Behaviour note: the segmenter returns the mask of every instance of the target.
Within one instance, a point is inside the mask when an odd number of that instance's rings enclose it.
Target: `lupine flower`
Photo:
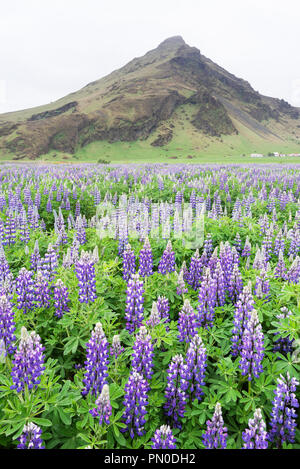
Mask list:
[[[205,239],[203,248],[206,253],[208,258],[212,255],[213,249],[212,238],[210,233],[208,233],[206,239]]]
[[[149,386],[146,380],[135,370],[131,370],[128,381],[125,387],[125,393],[124,402],[125,410],[123,414],[123,420],[127,427],[121,430],[121,432],[129,431],[130,437],[134,438],[135,434],[141,437],[144,433],[145,416],[147,412],[146,408],[148,404],[147,389],[148,391]]]
[[[70,308],[69,307],[69,295],[67,287],[64,285],[61,279],[58,279],[55,285],[54,286],[54,298],[55,314],[58,318],[62,318],[62,317],[65,312],[69,312]]]
[[[5,228],[5,238],[3,241],[3,245],[7,245],[11,246],[11,245],[15,244],[16,236],[16,221],[13,215],[14,214],[8,214],[8,217],[6,221]]]
[[[78,280],[79,292],[79,302],[88,304],[90,302],[94,302],[97,297],[96,292],[96,280],[94,260],[92,255],[89,252],[83,251],[81,253],[80,259],[76,260],[75,267],[76,276]]]
[[[183,389],[191,395],[192,399],[196,399],[201,400],[203,395],[203,387],[205,384],[204,377],[205,379],[205,370],[207,366],[206,360],[207,360],[206,348],[204,346],[202,340],[200,336],[197,335],[192,338],[187,351],[186,358],[187,371],[185,384],[183,384]]]
[[[25,314],[32,310],[34,306],[34,282],[32,278],[32,272],[27,270],[27,269],[22,267],[16,280],[17,305],[17,309],[23,310],[24,315]]]
[[[273,401],[273,408],[271,414],[271,429],[269,433],[269,439],[277,448],[281,448],[284,442],[295,443],[295,434],[297,414],[294,409],[299,407],[299,403],[295,395],[296,389],[300,382],[295,378],[291,378],[288,372],[286,378],[282,375],[277,380],[277,387],[274,392],[275,393],[275,397]]]
[[[233,267],[229,282],[228,291],[229,296],[233,304],[237,303],[238,298],[241,293],[243,289],[243,282],[241,274],[239,269],[238,264],[234,264]]]
[[[287,275],[287,279],[289,283],[298,283],[300,279],[300,258],[297,256],[293,261],[291,266],[289,270]]]
[[[2,285],[10,274],[11,274],[9,265],[6,259],[5,254],[1,243],[0,245],[0,285]]]
[[[178,276],[177,274],[177,286],[176,293],[179,295],[183,295],[186,293],[188,293],[188,289],[185,284],[184,278],[184,274],[182,269],[179,274]]]
[[[110,417],[112,413],[112,408],[110,403],[109,390],[109,386],[106,384],[104,384],[101,392],[95,403],[96,407],[88,412],[94,417],[99,417],[99,424],[102,425],[104,421],[105,425],[109,425],[110,421]]]
[[[240,295],[235,308],[234,319],[233,321],[234,325],[232,332],[232,339],[231,337],[232,344],[232,348],[231,352],[234,357],[238,355],[241,345],[242,339],[247,322],[251,316],[251,312],[254,308],[254,301],[251,290],[251,283],[250,283],[244,287],[242,292]]]
[[[138,272],[141,277],[144,277],[152,275],[153,271],[153,265],[152,252],[151,245],[150,245],[148,237],[146,237],[144,245],[140,252],[139,261],[139,270]]]
[[[242,433],[242,437],[244,442],[243,449],[268,449],[268,435],[266,431],[266,425],[263,419],[261,410],[259,408],[255,410],[253,419],[250,418],[248,424],[249,428]]]
[[[36,307],[41,308],[48,308],[50,305],[50,291],[49,284],[47,280],[43,275],[41,271],[38,271],[36,276],[34,288],[34,300]]]
[[[189,343],[193,337],[197,334],[197,323],[196,316],[195,312],[190,303],[188,299],[185,299],[183,307],[179,314],[178,323],[178,327],[179,333],[178,338],[180,342],[184,342],[184,341]]]
[[[126,293],[127,293],[126,306],[125,312],[126,328],[132,334],[136,329],[140,327],[144,318],[143,314],[144,310],[143,306],[144,300],[143,296],[144,290],[143,285],[143,281],[139,279],[139,275],[135,273],[129,281]]]
[[[278,262],[275,268],[274,274],[274,278],[279,278],[283,280],[286,280],[287,276],[287,270],[283,256],[283,253],[280,249],[278,257]]]
[[[26,328],[22,326],[21,333],[21,337],[18,350],[15,353],[13,360],[11,373],[13,382],[11,389],[16,389],[17,392],[22,392],[27,384],[28,390],[35,388],[40,382],[40,377],[45,369],[44,364],[44,356],[43,354],[44,348],[41,343],[40,337],[33,330],[29,335]]]
[[[198,298],[199,302],[197,307],[198,315],[198,324],[202,327],[208,328],[213,326],[214,316],[214,309],[216,305],[216,285],[214,277],[211,277],[210,268],[206,268],[201,285],[199,290],[199,294]]]
[[[141,326],[139,330],[136,335],[135,342],[133,346],[132,363],[132,368],[142,375],[146,380],[150,380],[153,373],[153,358],[154,354],[153,350],[153,346],[151,342],[151,335],[147,331],[146,326]]]
[[[260,299],[264,298],[265,302],[269,300],[270,286],[268,275],[266,270],[263,268],[260,273],[256,278],[256,282],[254,290],[254,294]]]
[[[146,324],[153,328],[154,327],[159,324],[161,320],[161,316],[158,311],[157,303],[153,301],[152,306],[151,313],[148,320],[147,319]]]
[[[33,252],[30,257],[31,263],[31,270],[36,271],[37,271],[39,264],[40,266],[41,257],[39,251],[39,247],[38,240],[36,240]]]
[[[199,287],[202,276],[203,265],[202,260],[199,255],[199,250],[197,249],[194,256],[191,259],[190,267],[188,276],[187,281],[190,286],[196,291]]]
[[[158,312],[160,315],[161,319],[163,319],[165,323],[168,322],[170,322],[170,317],[169,313],[170,309],[169,300],[164,296],[158,296],[157,301],[157,306]]]
[[[151,439],[153,443],[152,445],[152,449],[176,449],[176,440],[172,433],[172,432],[171,428],[167,425],[163,425],[158,429],[156,430],[154,435],[152,439]]]
[[[264,337],[261,325],[258,318],[257,312],[254,309],[251,313],[251,316],[247,323],[243,334],[241,347],[240,354],[241,357],[239,366],[242,371],[242,376],[247,376],[250,382],[253,378],[253,377],[258,378],[259,374],[263,372],[263,369],[261,363],[264,356]]]
[[[225,289],[224,274],[220,263],[218,260],[213,276],[215,282],[216,294],[216,306],[223,306],[225,303]]]
[[[123,280],[128,281],[133,273],[134,275],[136,271],[135,260],[135,256],[134,252],[131,248],[130,244],[127,244],[127,245],[123,253]]]
[[[54,248],[50,242],[49,244],[44,259],[42,259],[41,264],[41,269],[43,273],[43,275],[49,280],[47,281],[51,281],[55,278],[54,277],[57,272],[56,270],[58,266],[58,256]]]
[[[124,347],[121,346],[120,337],[119,335],[115,335],[113,336],[112,345],[110,349],[110,354],[116,358],[124,351]]]
[[[5,357],[7,352],[11,354],[14,352],[16,347],[14,345],[16,338],[14,334],[16,328],[14,320],[14,314],[12,310],[11,304],[5,295],[0,297],[0,341],[3,341],[4,353]]]
[[[249,240],[249,238],[247,235],[245,243],[244,248],[241,255],[243,257],[249,257],[251,254],[251,244]]]
[[[182,355],[175,355],[172,359],[167,371],[167,384],[165,392],[166,402],[164,406],[167,415],[175,428],[181,428],[181,424],[180,419],[184,417],[185,409],[187,401],[187,395],[183,388],[187,385],[185,384],[187,377],[187,368],[184,362]]]
[[[91,337],[86,347],[87,348],[85,366],[85,375],[83,379],[84,388],[81,395],[85,396],[89,393],[96,396],[102,391],[103,385],[107,383],[108,371],[107,373],[108,365],[108,343],[103,330],[102,325],[99,321],[92,332]]]
[[[203,442],[204,446],[208,449],[225,449],[227,444],[227,427],[224,427],[224,423],[222,413],[222,409],[220,403],[216,403],[215,410],[212,420],[208,420],[206,423],[207,425],[207,429],[203,436]]]
[[[42,433],[41,428],[34,424],[35,423],[29,422],[31,423],[26,424],[23,429],[23,433],[21,435],[18,439],[19,443],[17,447],[19,449],[45,449],[44,443],[43,442],[41,438]]]
[[[174,271],[175,271],[175,254],[173,250],[171,241],[168,241],[166,248],[160,261],[158,267],[158,272],[162,274],[170,273]]]
[[[233,243],[238,253],[240,253],[241,249],[241,239],[239,234],[238,232],[235,238],[234,243]]]

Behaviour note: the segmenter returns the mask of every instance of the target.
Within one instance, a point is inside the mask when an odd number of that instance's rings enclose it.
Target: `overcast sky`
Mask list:
[[[133,58],[142,55],[170,36],[181,35],[187,44],[198,47],[202,53],[229,71],[250,82],[254,89],[266,95],[285,99],[291,103],[300,107],[300,59],[299,46],[300,0],[146,0],[2,0],[0,10],[0,112],[12,111],[47,103],[74,91],[124,65]]]

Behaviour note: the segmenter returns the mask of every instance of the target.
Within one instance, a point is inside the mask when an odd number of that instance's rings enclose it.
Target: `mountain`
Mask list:
[[[246,141],[253,150],[259,151],[260,142],[268,142],[271,148],[278,147],[300,149],[300,109],[292,106],[283,100],[264,96],[255,91],[247,81],[236,77],[205,57],[197,48],[188,46],[179,35],[168,39],[142,57],[134,59],[125,66],[71,94],[48,105],[0,115],[0,153],[2,157],[9,155],[16,159],[29,158],[34,159],[51,151],[75,155],[84,147],[92,142],[132,142],[143,141],[150,147],[170,148],[189,140],[189,150],[204,151],[216,142],[225,143],[226,149],[243,148],[238,145]]]

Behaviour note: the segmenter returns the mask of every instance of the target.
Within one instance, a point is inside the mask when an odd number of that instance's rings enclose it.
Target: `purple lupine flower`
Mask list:
[[[1,286],[10,275],[11,274],[9,265],[6,259],[4,251],[1,242],[0,245],[0,284]]]
[[[91,337],[86,346],[87,352],[86,351],[85,372],[83,380],[84,388],[81,395],[85,396],[89,393],[93,395],[98,396],[101,392],[104,384],[107,384],[108,371],[107,373],[108,365],[108,343],[103,330],[102,325],[99,321],[91,333]]]
[[[69,295],[67,287],[64,284],[61,279],[58,279],[55,285],[54,286],[54,298],[55,314],[58,318],[62,318],[62,317],[65,312],[69,312],[70,308],[69,307]]]
[[[209,233],[208,232],[206,239],[205,239],[203,248],[206,253],[208,258],[210,258],[212,254],[213,250],[213,246],[211,234]]]
[[[179,295],[183,295],[186,293],[188,293],[188,289],[185,284],[184,277],[184,273],[182,269],[179,274],[178,276],[177,274],[177,286],[176,293]]]
[[[216,285],[214,277],[211,276],[209,267],[205,269],[205,270],[202,282],[199,291],[198,299],[199,301],[197,308],[198,314],[198,324],[202,327],[208,328],[213,326],[214,316],[214,309],[216,305]]]
[[[193,337],[197,334],[197,323],[196,316],[195,312],[190,303],[188,299],[186,299],[182,308],[179,314],[178,323],[178,329],[179,333],[178,338],[180,342],[185,342],[189,343]]]
[[[106,425],[110,425],[110,417],[112,413],[112,409],[110,401],[109,390],[109,386],[106,384],[104,384],[102,390],[95,403],[96,407],[89,411],[92,416],[95,417],[99,417],[99,425],[103,425],[103,421]]]
[[[174,271],[176,266],[175,263],[175,254],[173,250],[171,241],[169,240],[167,244],[166,248],[160,261],[158,267],[158,272],[162,274],[170,273]]]
[[[221,265],[221,264],[218,260],[213,276],[216,288],[216,306],[223,306],[225,303],[225,287],[224,274]]]
[[[241,251],[241,239],[239,233],[237,233],[235,239],[233,243],[238,253],[242,252]]]
[[[19,449],[45,449],[44,443],[43,442],[41,438],[42,433],[41,428],[34,424],[35,423],[30,422],[24,426],[23,431],[21,435],[18,439],[19,443],[17,447]]]
[[[41,260],[41,269],[43,273],[43,275],[49,280],[47,281],[51,281],[55,278],[54,277],[57,272],[56,270],[58,266],[58,256],[54,248],[50,242],[49,244],[44,259]]]
[[[289,283],[293,283],[297,284],[299,282],[300,278],[300,258],[297,256],[293,261],[291,266],[289,270],[287,275],[287,279]]]
[[[14,216],[10,212],[6,221],[5,228],[5,238],[3,241],[3,245],[7,245],[11,246],[11,245],[15,244],[16,236],[16,221]]]
[[[153,443],[152,445],[152,449],[176,449],[176,440],[172,433],[172,432],[171,428],[167,425],[162,425],[160,428],[155,431],[154,435],[151,439]]]
[[[259,374],[263,372],[263,369],[261,363],[263,359],[264,355],[264,336],[262,331],[262,327],[259,320],[256,310],[252,310],[250,319],[247,321],[245,329],[243,334],[240,353],[241,358],[240,360],[239,367],[242,371],[242,375],[248,377],[248,381],[252,381],[253,377],[258,378]]]
[[[254,308],[254,301],[253,296],[251,290],[251,283],[247,284],[243,289],[236,304],[233,323],[234,325],[232,332],[232,339],[231,337],[232,344],[231,354],[235,357],[237,356],[241,348],[242,339],[247,321],[251,318],[251,312]]]
[[[207,265],[209,268],[212,275],[212,277],[214,273],[217,266],[218,261],[219,263],[218,254],[218,247],[216,247],[212,255],[209,260],[208,264]]]
[[[80,258],[75,262],[75,268],[76,276],[78,280],[79,294],[79,299],[80,303],[86,303],[93,302],[97,299],[96,290],[96,286],[95,263],[92,255],[88,252],[82,250]]]
[[[181,424],[180,419],[184,417],[185,410],[187,399],[187,395],[183,388],[185,386],[185,382],[187,378],[187,368],[184,362],[182,355],[175,355],[172,359],[167,371],[167,385],[165,391],[166,402],[164,406],[167,415],[175,428],[181,428]]]
[[[38,271],[36,276],[34,288],[34,301],[37,308],[48,308],[50,305],[50,291],[49,284],[47,280],[43,275],[41,271]]]
[[[76,239],[80,245],[82,245],[86,243],[86,232],[83,219],[81,215],[79,215],[76,219],[75,225],[76,235]]]
[[[128,284],[126,294],[127,292],[125,315],[126,325],[126,329],[131,333],[141,326],[144,318],[143,311],[144,313],[144,306],[143,308],[144,299],[143,295],[144,291],[143,285],[143,281],[139,279],[139,274],[134,274],[129,281]]]
[[[139,270],[138,272],[141,277],[144,277],[152,275],[153,271],[153,266],[152,251],[150,243],[148,237],[146,237],[143,248],[141,249],[139,257]]]
[[[189,272],[187,280],[188,284],[196,291],[199,287],[202,276],[203,265],[201,257],[199,255],[199,250],[197,249],[194,256],[192,256],[190,266]]]
[[[192,399],[198,399],[198,401],[201,401],[203,394],[203,387],[205,384],[204,377],[205,379],[205,370],[207,366],[207,358],[206,349],[203,344],[202,340],[200,336],[197,335],[192,338],[187,351],[186,358],[187,372],[185,384],[183,385],[183,389],[189,393]]]
[[[256,282],[254,290],[254,294],[260,299],[264,298],[264,302],[268,302],[270,295],[270,286],[269,279],[267,271],[263,268],[260,273],[256,278]]]
[[[188,281],[189,272],[185,261],[183,261],[182,265],[181,270],[183,273],[183,278],[185,282],[189,282]]]
[[[147,391],[149,387],[148,383],[143,377],[143,376],[133,369],[130,373],[128,381],[125,386],[125,393],[124,402],[125,410],[123,414],[123,420],[127,428],[121,429],[121,432],[129,431],[130,437],[134,438],[135,434],[141,437],[144,433],[145,416],[147,412],[146,408],[148,404],[148,400]]]
[[[14,344],[16,338],[14,334],[16,328],[14,320],[14,315],[11,304],[5,295],[0,296],[0,342],[2,339],[4,350],[4,357],[8,353],[12,354],[16,348]]]
[[[151,312],[149,318],[146,322],[146,324],[152,328],[161,323],[161,316],[159,312],[158,311],[157,302],[153,302]]]
[[[241,274],[239,269],[238,264],[234,264],[233,267],[229,282],[228,291],[229,296],[233,304],[236,304],[237,300],[243,289],[243,282]]]
[[[29,334],[26,328],[22,326],[21,331],[21,337],[18,350],[15,352],[12,365],[12,370],[11,374],[13,382],[11,389],[16,389],[17,392],[22,392],[27,384],[29,390],[35,388],[40,382],[40,377],[45,369],[44,364],[44,356],[43,354],[44,348],[41,344],[40,336],[33,331]]]
[[[130,279],[131,275],[135,274],[136,270],[135,260],[135,256],[134,252],[131,248],[130,244],[127,244],[125,249],[123,253],[123,278],[126,282]]]
[[[34,308],[34,282],[32,278],[32,272],[27,270],[26,268],[21,268],[20,272],[16,279],[17,306],[18,309],[23,310],[23,313],[26,314]]]
[[[249,257],[251,254],[251,244],[249,240],[249,238],[247,235],[245,243],[244,248],[241,254],[242,257]]]
[[[278,262],[275,268],[274,274],[274,278],[285,280],[287,279],[287,270],[284,259],[283,254],[283,253],[280,249],[278,256]]]
[[[284,355],[288,355],[287,354],[292,352],[293,348],[294,339],[291,340],[289,335],[288,337],[281,337],[277,338],[274,342],[274,345],[273,352],[279,352]],[[281,314],[275,316],[280,321],[291,316],[292,316],[292,312],[287,309],[289,308],[283,307],[281,309]],[[276,336],[280,333],[276,333],[274,335]]]
[[[227,444],[227,427],[224,427],[224,423],[222,413],[222,409],[220,403],[216,403],[215,410],[212,420],[208,420],[206,423],[207,425],[207,429],[203,435],[203,442],[204,446],[208,449],[225,449]]]
[[[277,380],[277,387],[274,391],[275,395],[273,402],[273,408],[271,414],[271,429],[269,433],[269,439],[277,448],[281,448],[284,442],[295,443],[295,434],[297,414],[294,409],[299,407],[299,403],[296,397],[296,388],[299,384],[299,382],[295,377],[291,378],[288,372],[286,379],[282,374]]]
[[[249,428],[248,428],[242,433],[242,437],[244,442],[243,449],[268,449],[268,435],[266,431],[266,425],[263,419],[261,410],[259,408],[255,410],[253,419],[250,418],[248,424]]]
[[[124,347],[121,346],[120,337],[119,335],[115,335],[113,336],[112,345],[110,349],[110,354],[116,358],[118,358],[124,350]]]
[[[157,306],[158,312],[160,316],[161,320],[163,320],[165,324],[166,323],[170,322],[170,318],[169,311],[170,311],[169,300],[164,296],[158,296],[157,301]]]
[[[141,326],[139,330],[136,335],[135,342],[133,346],[132,363],[132,368],[142,375],[146,380],[150,380],[153,373],[153,358],[154,354],[153,350],[153,346],[151,342],[151,335],[147,331],[146,326]]]
[[[27,218],[26,215],[26,211],[24,210],[21,216],[20,225],[19,227],[20,231],[20,241],[22,241],[27,244],[30,238],[30,232],[28,226]]]
[[[31,270],[36,271],[37,271],[39,264],[40,266],[41,257],[39,251],[39,247],[38,240],[36,240],[33,252],[30,257],[31,264],[30,266]]]

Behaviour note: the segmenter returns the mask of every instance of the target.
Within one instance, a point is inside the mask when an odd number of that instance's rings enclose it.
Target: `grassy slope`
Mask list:
[[[163,147],[155,147],[151,145],[161,131],[160,127],[145,141],[110,143],[106,141],[97,141],[77,150],[76,155],[64,155],[54,151],[42,156],[40,160],[49,161],[75,161],[97,162],[100,158],[116,163],[123,162],[136,162],[201,163],[218,162],[225,163],[268,162],[293,163],[300,162],[300,158],[270,158],[256,159],[250,158],[250,154],[255,152],[267,154],[268,152],[279,151],[285,153],[300,152],[300,143],[283,141],[258,135],[239,122],[233,121],[239,132],[239,135],[230,135],[219,138],[213,138],[199,133],[190,122],[192,115],[192,108],[188,105],[183,105],[175,112],[169,120],[164,122],[164,127],[174,126],[172,140]],[[190,155],[194,158],[186,158]]]
[[[220,138],[213,138],[199,133],[190,122],[193,116],[191,105],[184,105],[179,107],[169,120],[165,121],[163,126],[168,127],[173,124],[173,139],[163,147],[155,147],[151,145],[161,131],[160,127],[145,141],[110,143],[106,141],[97,141],[77,150],[74,155],[52,151],[40,157],[38,161],[96,162],[101,158],[115,163],[136,162],[201,163],[217,162],[222,163],[230,163],[265,162],[300,163],[300,158],[270,158],[256,159],[250,158],[250,153],[265,153],[279,151],[285,153],[300,152],[300,143],[294,140],[284,141],[271,137],[259,135],[232,117],[234,124],[239,131],[239,135],[227,135]],[[11,160],[14,155],[0,154],[0,159]],[[193,158],[187,158],[190,154]]]

